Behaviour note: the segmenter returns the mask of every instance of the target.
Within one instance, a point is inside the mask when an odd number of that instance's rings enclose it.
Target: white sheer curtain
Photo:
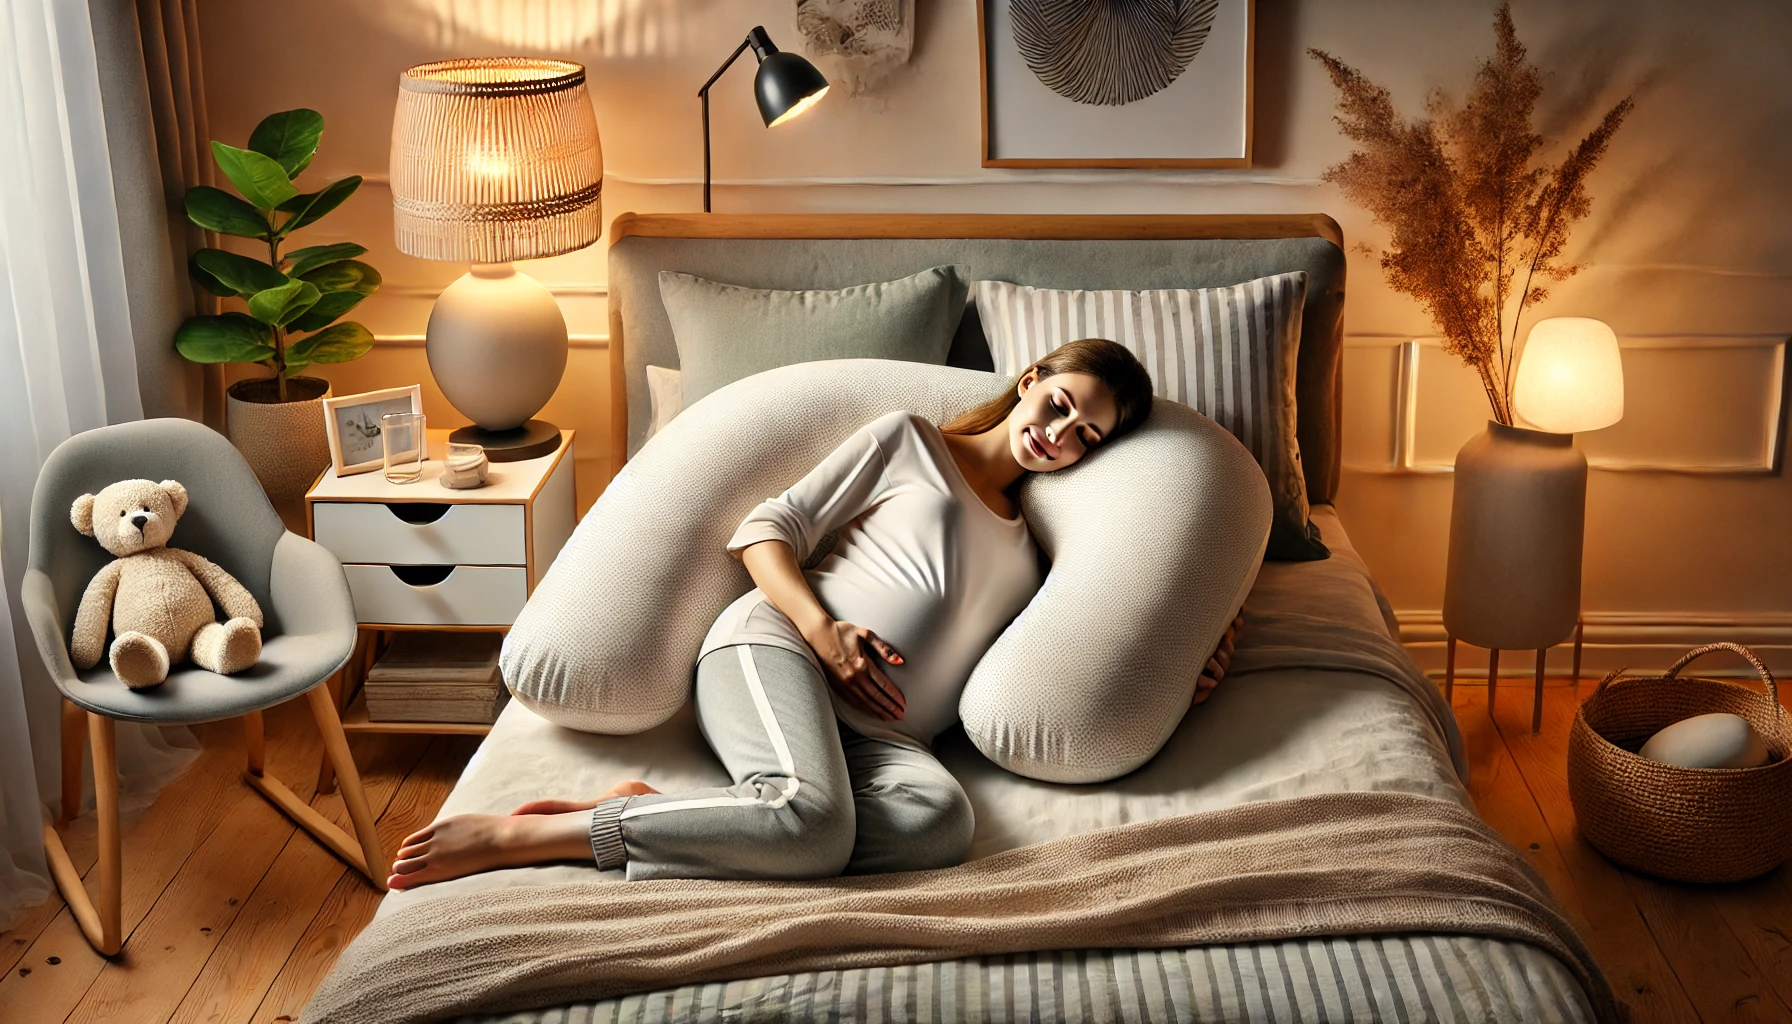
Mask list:
[[[10,927],[18,910],[50,895],[41,842],[42,803],[59,803],[59,695],[37,656],[16,599],[26,560],[31,494],[41,461],[72,433],[143,416],[125,285],[125,265],[101,100],[93,29],[86,4],[64,0],[8,0],[0,5],[0,558],[5,584],[0,591],[0,928]],[[199,746],[189,730],[118,724],[122,811],[128,816],[148,805],[157,790],[191,764]]]

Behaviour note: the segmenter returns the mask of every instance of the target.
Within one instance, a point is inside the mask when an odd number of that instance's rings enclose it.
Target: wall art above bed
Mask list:
[[[1251,163],[1254,0],[978,0],[983,167],[1247,167]]]

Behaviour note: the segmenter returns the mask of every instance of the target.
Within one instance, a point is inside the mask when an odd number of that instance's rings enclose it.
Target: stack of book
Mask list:
[[[502,638],[499,634],[480,632],[404,632],[398,634],[368,673],[364,686],[369,720],[384,722],[493,723],[509,695],[499,675],[498,658]]]

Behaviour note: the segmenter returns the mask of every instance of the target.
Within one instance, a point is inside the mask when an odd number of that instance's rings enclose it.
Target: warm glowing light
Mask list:
[[[491,177],[505,177],[511,172],[510,162],[502,156],[485,152],[474,152],[468,154],[467,167],[471,173]]]
[[[768,124],[767,127],[774,127],[791,120],[805,112],[828,93],[828,87],[824,87],[818,91],[801,99],[788,110]]]
[[[1597,429],[1617,423],[1623,416],[1623,376],[1621,359],[1615,333],[1605,323],[1592,318],[1562,317],[1542,320],[1532,328],[1518,367],[1514,399],[1518,415],[1535,428],[1556,433],[1571,433]]]

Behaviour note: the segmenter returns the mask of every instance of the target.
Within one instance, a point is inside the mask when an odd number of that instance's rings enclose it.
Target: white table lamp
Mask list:
[[[556,300],[547,289],[510,265],[511,261],[551,256],[589,246],[601,236],[602,156],[583,66],[572,62],[527,58],[468,58],[417,65],[402,73],[389,162],[396,242],[401,252],[428,259],[471,262],[471,270],[440,293],[427,327],[427,352],[432,374],[452,405],[476,424],[453,432],[451,441],[484,445],[490,461],[512,461],[550,454],[561,443],[558,426],[530,418],[550,400],[563,375],[567,354],[567,325]]]
[[[1573,443],[1572,433],[1610,426],[1623,414],[1623,377],[1616,337],[1605,323],[1583,317],[1540,320],[1532,329],[1517,370],[1515,402],[1519,416],[1537,429],[1488,422],[1487,430],[1466,443],[1456,457],[1443,615],[1447,637],[1446,690],[1453,683],[1456,642],[1461,640],[1490,650],[1488,708],[1493,713],[1500,649],[1537,651],[1532,730],[1540,726],[1545,651],[1578,631],[1587,462]]]

